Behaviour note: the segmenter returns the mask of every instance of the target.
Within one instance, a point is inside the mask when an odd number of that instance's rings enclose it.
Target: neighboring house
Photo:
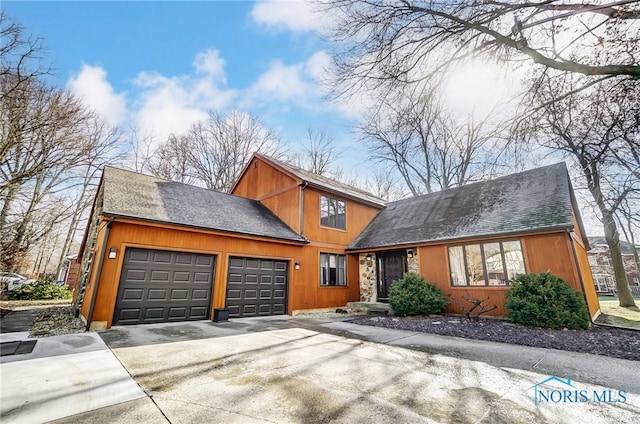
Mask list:
[[[588,258],[592,273],[596,290],[599,293],[615,293],[616,289],[616,285],[609,247],[603,237],[589,237],[589,242],[592,248],[588,253]],[[634,258],[630,243],[624,241],[620,241],[620,247],[623,261],[628,283],[634,295],[640,296],[640,272]],[[640,246],[636,248],[640,250]]]
[[[93,328],[107,328],[111,325],[209,319],[216,308],[228,308],[231,317],[285,314],[300,310],[343,306],[348,302],[385,300],[392,283],[408,271],[417,271],[449,293],[487,297],[499,307],[493,314],[504,315],[504,296],[510,278],[517,273],[549,271],[567,280],[573,287],[585,293],[592,317],[600,310],[585,252],[588,248],[564,163],[384,205],[384,201],[360,190],[256,153],[245,167],[230,195],[109,167],[105,168],[83,243],[81,287],[75,303]],[[460,312],[454,304],[446,311]]]

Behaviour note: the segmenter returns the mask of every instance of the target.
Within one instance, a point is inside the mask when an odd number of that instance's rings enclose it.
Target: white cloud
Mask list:
[[[312,2],[308,0],[268,0],[257,2],[250,13],[255,22],[259,24],[275,30],[288,30],[296,32],[313,31],[321,31],[327,27],[327,15],[319,12],[315,8]]]
[[[225,61],[220,56],[218,49],[208,49],[197,53],[193,65],[198,73],[207,74],[211,76],[215,80],[219,80],[220,83],[226,84],[226,76],[224,70]]]
[[[220,57],[218,49],[207,49],[196,54],[193,64],[195,75],[166,76],[153,72],[140,72],[133,83],[140,89],[135,120],[138,127],[143,133],[154,137],[161,143],[172,133],[180,134],[185,132],[193,123],[206,117],[209,110],[221,110],[227,108],[236,96],[235,90],[226,88],[226,75],[224,69],[225,61]]]
[[[78,74],[72,76],[67,83],[68,88],[77,96],[83,99],[84,103],[98,114],[108,123],[112,125],[120,124],[125,116],[127,110],[125,93],[116,93],[113,88],[107,80],[107,72],[99,66],[92,66],[84,64]]]
[[[255,103],[290,102],[302,107],[310,109],[316,108],[319,102],[319,98],[325,93],[322,83],[322,79],[330,62],[329,56],[323,50],[312,55],[307,61],[294,64],[287,65],[280,61],[273,61],[269,67],[245,93],[248,100]]]

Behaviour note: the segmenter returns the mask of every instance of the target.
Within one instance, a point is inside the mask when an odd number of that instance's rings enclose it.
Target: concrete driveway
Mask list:
[[[40,385],[30,389],[40,393],[46,402],[38,407],[38,399],[20,393],[20,374],[11,369],[12,363],[2,363],[3,412],[5,407],[6,390],[12,390],[13,403],[32,402],[30,415],[18,422],[44,422],[35,412],[67,405],[67,415],[58,423],[199,423],[204,422],[245,423],[412,422],[467,423],[637,423],[640,416],[640,372],[639,363],[591,355],[467,340],[361,326],[338,321],[319,321],[286,317],[234,320],[227,323],[198,322],[118,327],[99,334],[111,350],[103,350],[96,342],[88,352],[71,351],[59,356],[59,365],[52,358],[47,362],[24,361],[20,372],[42,373]],[[550,371],[562,379],[572,376],[571,387],[554,380],[537,387],[556,392],[579,392],[617,395],[622,388],[627,402],[588,401],[584,402],[534,402],[535,386],[551,376]],[[102,405],[84,402],[84,413],[70,406],[85,392],[101,395]],[[72,381],[78,375],[76,362],[80,363],[88,379]],[[11,372],[12,384],[6,383],[7,372]],[[57,378],[57,386],[51,386],[50,378]],[[120,362],[133,378],[125,375]]]
[[[640,395],[626,392],[626,403],[589,402],[573,403],[534,402],[534,385],[548,378],[549,374],[493,365],[486,362],[428,352],[429,339],[413,339],[412,344],[425,352],[387,344],[410,338],[415,335],[365,328],[374,335],[362,334],[357,338],[328,334],[337,330],[346,335],[359,330],[351,324],[337,322],[321,323],[286,317],[275,317],[268,319],[236,320],[227,324],[193,323],[122,327],[101,334],[117,357],[170,423],[219,422],[255,423],[400,422],[490,423],[637,423],[640,416]],[[130,421],[137,404],[129,403],[75,418],[79,422],[107,422],[103,416],[117,417],[120,422]],[[624,367],[630,380],[638,377],[636,362],[614,360],[614,367]],[[572,381],[575,390],[598,391],[617,388]],[[519,346],[515,352],[527,362],[532,354],[529,348]],[[589,361],[594,355],[569,354],[571,361]],[[368,337],[386,338],[385,344],[361,340]],[[552,356],[558,352],[538,348],[535,353]],[[462,339],[451,339],[449,344],[459,343]],[[565,389],[551,385],[547,389]],[[612,365],[608,357],[603,362]],[[629,387],[637,387],[635,380]]]

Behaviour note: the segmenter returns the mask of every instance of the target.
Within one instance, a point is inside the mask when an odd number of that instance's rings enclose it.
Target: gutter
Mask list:
[[[115,220],[115,216],[111,216],[106,229],[105,237],[103,242],[102,249],[100,257],[100,261],[98,265],[97,274],[95,285],[87,318],[87,322],[86,324],[85,331],[89,331],[92,320],[92,316],[94,311],[95,303],[97,297],[99,284],[101,277],[101,273],[105,257],[106,249],[112,224]]]

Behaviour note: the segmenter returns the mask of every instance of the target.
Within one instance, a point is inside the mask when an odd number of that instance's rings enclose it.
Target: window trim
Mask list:
[[[347,202],[339,198],[330,196],[330,195],[320,193],[319,198],[319,224],[321,228],[332,229],[330,230],[347,231]],[[344,206],[344,228],[337,226],[338,220],[336,215],[336,226],[323,225],[322,221],[323,215],[322,217],[323,211],[323,197],[329,200],[333,200],[337,202],[341,202]]]
[[[447,255],[447,262],[449,278],[449,286],[452,288],[481,288],[502,289],[510,287],[509,280],[509,272],[507,265],[503,243],[514,242],[518,242],[520,246],[520,252],[522,256],[522,264],[526,273],[527,269],[522,240],[520,239],[501,239],[499,240],[488,240],[484,241],[450,244],[446,245]],[[503,268],[503,272],[507,279],[505,285],[493,285],[489,284],[484,245],[498,243],[500,248],[501,259]],[[469,284],[468,265],[466,246],[479,245],[480,247],[481,258],[483,269],[484,285],[473,285]],[[464,265],[464,279],[466,284],[462,285],[461,284],[455,285],[452,277],[450,249],[453,247],[462,247],[462,257]]]
[[[319,259],[318,266],[319,287],[324,288],[347,288],[348,286],[347,271],[348,263],[346,254],[329,252],[324,252],[320,251],[318,258]],[[322,259],[323,254],[327,256],[327,269],[329,273],[331,268],[330,265],[330,261],[329,256],[336,256],[336,285],[323,284],[323,277],[322,270],[323,272]],[[343,276],[344,284],[339,284],[340,278],[340,257],[344,257],[344,261]]]

